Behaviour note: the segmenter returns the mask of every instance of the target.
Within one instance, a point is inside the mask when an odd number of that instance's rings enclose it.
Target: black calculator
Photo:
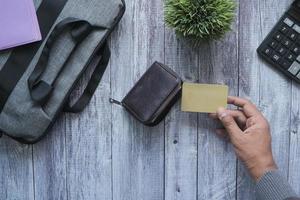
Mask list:
[[[282,17],[259,47],[257,51],[259,55],[273,66],[283,72],[283,73],[297,82],[300,83],[300,0],[296,0],[291,6],[284,14]]]

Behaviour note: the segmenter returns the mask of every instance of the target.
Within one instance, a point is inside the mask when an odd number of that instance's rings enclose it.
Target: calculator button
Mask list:
[[[291,65],[291,63],[284,59],[282,59],[280,63],[280,64],[283,68],[287,70],[287,68],[288,70]]]
[[[270,45],[273,49],[277,49],[276,48],[278,44],[278,42],[274,41],[273,40],[270,44]]]
[[[280,55],[279,55],[276,53],[275,52],[272,56],[272,60],[276,62],[278,62],[280,59]]]
[[[287,18],[284,20],[284,22],[285,24],[291,27],[295,24],[294,23],[291,19]]]
[[[300,54],[297,58],[297,61],[300,62]]]
[[[282,44],[288,48],[292,45],[292,42],[288,39],[284,39],[282,42]]]
[[[275,36],[275,38],[277,41],[281,41],[283,39],[283,35],[279,33],[278,32]]]
[[[298,33],[300,34],[300,26],[295,24],[293,27],[293,31],[294,30]]]
[[[291,40],[295,41],[297,38],[298,34],[294,31],[290,31],[288,34],[288,36]]]
[[[300,53],[300,47],[296,45],[290,50],[293,50],[291,51],[297,55],[299,55]]]
[[[298,62],[294,62],[288,70],[291,74],[295,75],[299,72],[300,68],[300,64]]]
[[[280,32],[284,34],[286,34],[287,33],[289,29],[288,26],[284,25],[283,24],[280,28]]]
[[[280,55],[284,55],[287,51],[287,49],[283,47],[279,46],[277,49],[277,51]]]
[[[300,81],[300,73],[298,73],[297,77]]]
[[[267,48],[262,51],[267,55],[270,56],[272,52],[271,48]]]
[[[286,55],[286,59],[291,62],[295,61],[296,57],[293,53],[289,53]]]

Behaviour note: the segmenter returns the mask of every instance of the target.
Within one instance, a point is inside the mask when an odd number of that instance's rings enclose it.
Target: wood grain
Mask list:
[[[165,178],[165,199],[184,200],[192,200],[197,199],[197,114],[180,112],[180,103],[178,103],[172,110],[170,114],[166,119],[165,128],[165,169],[166,173]],[[177,38],[174,32],[167,28],[165,34],[165,63],[171,67],[181,76],[184,81],[191,82],[198,82],[198,50],[190,47],[186,43],[182,38]]]
[[[199,134],[198,141],[198,199],[201,200],[209,199],[213,200],[226,199],[236,199],[236,158],[233,149],[229,143],[217,137],[214,132],[215,127],[219,126],[205,114],[200,114],[198,122],[198,130]],[[230,95],[238,95],[238,21],[232,25],[232,31],[219,41],[210,42],[202,45],[199,56],[199,66],[200,82],[203,83],[225,84],[229,86],[230,90]],[[238,13],[238,8],[236,12]]]
[[[86,199],[90,200],[107,199],[112,199],[112,190],[111,169],[112,165],[111,144],[111,106],[108,100],[110,93],[110,70],[107,70],[99,87],[87,108],[80,114],[64,114],[60,117],[52,130],[45,139],[34,146],[35,199]],[[81,95],[89,79],[93,69],[88,69],[78,86],[72,94],[72,99],[75,99]]]
[[[274,68],[262,61],[261,67],[259,72],[260,76],[259,80],[260,82],[260,92],[259,107],[266,117],[271,123],[272,140],[273,152],[279,168],[283,173],[284,176],[288,176],[288,162],[289,157],[290,125],[291,123],[290,118],[291,112],[290,107],[291,99],[291,80],[278,71]],[[260,29],[262,33],[262,37],[261,40],[267,36],[267,35],[279,19],[292,1],[285,1],[275,0],[273,1],[260,1],[261,22]]]
[[[111,178],[112,174],[111,170],[112,164],[111,137],[111,106],[108,101],[108,97],[110,94],[110,72],[107,70],[102,81],[100,86],[91,102],[89,107],[80,115],[71,115],[66,124],[66,155],[67,161],[66,165],[67,175],[67,193],[68,199],[87,199],[91,200],[104,199],[112,199],[112,183]]]
[[[260,30],[261,25],[260,0],[249,1],[245,0],[240,0],[239,6],[240,10],[239,23],[240,24],[239,29],[239,96],[246,98],[251,100],[254,104],[259,105],[260,91],[260,68],[266,66],[262,66],[262,62],[258,58],[256,51],[256,49],[260,44],[262,40],[262,34]],[[240,184],[237,184],[237,199],[255,199],[254,195],[255,191],[254,184],[244,166],[241,162],[238,162],[238,173],[237,182]]]
[[[258,59],[255,50],[266,36],[289,5],[292,2],[288,1],[284,2],[280,1],[241,1],[240,8],[241,8],[240,13],[246,13],[240,15],[240,70],[240,95],[249,98],[259,107],[271,124],[273,143],[273,151],[280,168],[284,175],[287,176],[288,168],[289,140],[290,112],[289,102],[291,99],[291,85],[289,80],[283,75],[260,59]],[[254,185],[241,163],[239,165],[239,177],[241,184],[238,188],[238,198],[245,199],[255,199],[254,193],[255,191]]]
[[[112,113],[112,132],[113,142],[112,146],[113,152],[112,156],[113,160],[113,200],[121,200],[139,199],[144,200],[163,199],[164,193],[164,128],[163,123],[156,127],[152,128],[145,127],[131,116],[123,109],[117,106],[113,106]],[[111,72],[112,76],[111,86],[112,96],[118,99],[122,99],[146,70],[155,60],[164,61],[164,25],[162,15],[162,0],[157,0],[147,1],[133,0],[127,2],[127,10],[122,22],[113,36],[112,43],[113,55],[111,60],[112,64]]]
[[[104,199],[112,199],[112,193],[111,169],[112,165],[111,144],[111,106],[108,100],[110,93],[110,71],[107,70],[99,87],[87,108],[80,115],[74,114],[65,114],[59,118],[53,129],[44,140],[34,146],[34,157],[35,187],[35,195],[37,199],[87,199],[91,200]],[[74,99],[80,96],[85,88],[93,69],[89,69],[72,95]]]
[[[214,83],[229,84],[231,95],[237,95],[251,99],[266,116],[272,129],[273,149],[279,168],[300,194],[300,174],[298,169],[300,164],[299,108],[300,87],[257,57],[256,49],[283,13],[293,0],[238,1],[237,17],[232,31],[219,41],[206,42],[197,48],[192,48],[184,39],[176,37],[173,31],[166,27],[163,18],[163,0],[133,0],[127,2],[127,9],[124,17],[111,39],[112,56],[110,65],[101,84],[88,108],[80,115],[65,114],[61,116],[51,132],[44,140],[34,145],[21,145],[5,137],[0,142],[0,193],[1,199],[12,200],[56,199],[119,200],[248,200],[255,200],[255,187],[241,163],[237,162],[232,146],[227,142],[214,135],[214,128],[220,126],[205,115],[180,112],[179,103],[175,106],[162,124],[153,128],[144,127],[119,106],[109,104],[108,98],[112,97],[121,100],[150,65],[156,60],[164,62],[173,69],[187,82]],[[74,92],[78,96],[84,85]],[[81,82],[86,82],[88,75]]]
[[[299,169],[300,163],[300,123],[300,106],[299,102],[300,96],[300,87],[298,83],[292,82],[292,88],[291,93],[292,97],[291,102],[291,118],[290,135],[289,164],[288,175],[288,179],[291,184],[295,190],[297,194],[300,194],[300,173]]]
[[[300,137],[299,133],[300,127],[300,107],[299,103],[300,95],[300,88],[299,84],[293,83],[292,90],[292,92],[291,113],[292,111],[291,118],[290,143],[289,162],[289,170],[288,177],[289,181],[297,193],[298,194],[300,194],[300,180],[299,182],[300,173],[299,169],[300,163]]]
[[[67,185],[66,172],[66,145],[65,141],[66,141],[65,127],[67,120],[65,116],[61,116],[51,132],[41,141],[33,146],[33,153],[34,175],[34,183],[35,199],[67,199],[67,190],[66,183]]]
[[[11,139],[4,136],[0,142],[0,176],[1,180],[0,185],[0,195],[1,199],[10,200],[32,200],[34,197],[34,179],[33,175],[32,152],[32,146],[19,144],[19,143],[11,140]]]

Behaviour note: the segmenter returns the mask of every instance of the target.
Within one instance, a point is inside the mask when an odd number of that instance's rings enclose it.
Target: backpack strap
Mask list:
[[[82,111],[88,105],[96,90],[99,84],[108,65],[110,58],[111,54],[107,41],[105,41],[105,42],[93,58],[94,59],[88,67],[93,67],[95,68],[90,80],[82,95],[71,107],[70,102],[70,101],[65,105],[64,110],[66,112],[74,113],[78,113]]]
[[[94,29],[99,28],[105,29],[105,27],[97,27],[93,26],[87,21],[74,18],[66,18],[56,25],[54,29],[47,40],[43,50],[35,68],[30,76],[28,80],[28,85],[31,97],[33,101],[40,105],[44,105],[48,100],[52,93],[54,89],[54,84],[57,79],[64,68],[67,62],[75,50],[78,45],[83,42],[83,41]],[[73,39],[75,43],[75,47],[59,71],[55,79],[52,83],[48,83],[41,79],[41,78],[47,67],[51,50],[54,44],[58,39],[61,34],[67,30],[69,30]]]

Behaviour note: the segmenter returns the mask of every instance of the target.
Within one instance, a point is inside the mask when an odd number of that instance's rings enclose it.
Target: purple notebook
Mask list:
[[[30,43],[41,40],[41,35],[38,22],[34,5],[32,0],[0,0],[0,50],[6,49]]]

